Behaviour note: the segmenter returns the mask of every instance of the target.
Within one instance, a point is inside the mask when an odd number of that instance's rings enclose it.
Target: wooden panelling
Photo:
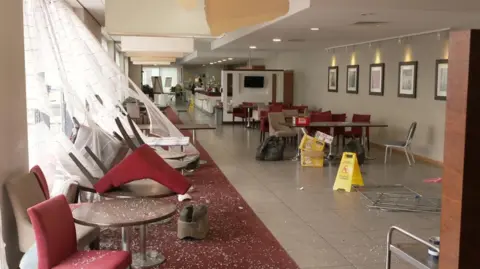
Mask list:
[[[478,199],[480,188],[480,182],[477,169],[480,149],[480,107],[478,103],[480,99],[480,52],[480,31],[475,30],[456,31],[450,34],[449,68],[448,81],[448,93],[446,113],[446,125],[444,155],[444,165],[442,201],[440,269],[451,269],[480,268],[480,261],[478,257],[478,250],[480,246],[480,233],[477,227],[480,209],[480,199]]]

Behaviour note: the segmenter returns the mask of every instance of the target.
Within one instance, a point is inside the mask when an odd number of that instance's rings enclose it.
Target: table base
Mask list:
[[[132,267],[135,268],[147,268],[155,266],[161,264],[165,261],[165,257],[160,253],[159,252],[150,250],[151,251],[145,251],[147,252],[143,255],[142,253],[133,253],[132,256]]]

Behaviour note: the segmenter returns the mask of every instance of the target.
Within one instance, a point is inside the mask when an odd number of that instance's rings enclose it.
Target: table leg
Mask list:
[[[146,225],[142,225],[138,228],[140,228],[140,236],[139,240],[140,248],[140,252],[132,255],[133,262],[132,263],[133,268],[147,268],[155,266],[160,264],[164,262],[165,258],[162,254],[155,251],[147,251],[146,246],[146,241],[147,229]]]
[[[369,160],[373,160],[376,158],[371,157],[369,154],[368,148],[366,144],[366,133],[367,127],[362,127],[362,131],[361,144],[365,152],[365,159]]]
[[[121,228],[122,242],[122,250],[125,251],[130,251],[130,239],[131,241],[130,234],[130,228],[128,227],[123,227]]]
[[[331,145],[330,143],[329,149],[329,153],[328,157],[329,159],[333,159],[335,158],[335,154],[333,152],[333,140]],[[333,138],[334,134],[334,127],[330,127],[330,134]]]
[[[301,141],[303,137],[303,133],[302,128],[297,128],[297,153],[292,159],[292,161],[299,161],[301,156],[301,150],[299,148]]]
[[[246,128],[251,128],[251,115],[250,117],[251,113],[251,108],[247,108],[247,119],[246,117],[247,123]]]
[[[194,128],[192,131],[192,141],[194,145],[196,142],[196,131]]]

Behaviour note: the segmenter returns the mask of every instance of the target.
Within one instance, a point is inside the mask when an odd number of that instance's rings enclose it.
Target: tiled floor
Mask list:
[[[393,225],[399,226],[424,238],[439,234],[440,215],[435,214],[390,212],[367,209],[365,199],[357,192],[350,193],[334,192],[332,188],[337,169],[335,165],[322,168],[302,168],[298,163],[287,160],[280,162],[260,162],[255,160],[255,152],[259,142],[259,131],[236,126],[225,125],[214,131],[198,131],[197,138],[231,182],[301,268],[348,269],[376,269],[384,268],[386,236],[389,227]],[[441,185],[423,183],[423,179],[441,176],[441,169],[424,163],[418,163],[412,167],[408,166],[403,155],[394,155],[389,164],[383,165],[383,152],[375,150],[371,153],[377,160],[366,163],[362,168],[365,184],[403,184],[427,196],[440,198]],[[184,121],[207,122],[214,121],[198,112],[193,116],[181,112],[180,116]],[[395,258],[393,269],[412,268]],[[407,239],[395,237],[397,241]]]

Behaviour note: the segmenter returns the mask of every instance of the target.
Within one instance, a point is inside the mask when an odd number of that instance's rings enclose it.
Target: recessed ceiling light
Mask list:
[[[222,62],[226,62],[227,60],[228,59],[223,59]]]
[[[279,38],[275,38],[274,37],[273,42],[280,42],[283,41]]]
[[[320,29],[317,27],[313,27],[309,29],[312,31],[317,31]]]
[[[213,65],[215,63],[211,62],[210,65]]]
[[[222,61],[223,60],[219,60],[218,62],[217,60],[217,63],[221,63]]]
[[[233,60],[233,58],[228,58],[228,60]]]
[[[258,47],[254,46],[249,46],[250,49],[256,49]]]

